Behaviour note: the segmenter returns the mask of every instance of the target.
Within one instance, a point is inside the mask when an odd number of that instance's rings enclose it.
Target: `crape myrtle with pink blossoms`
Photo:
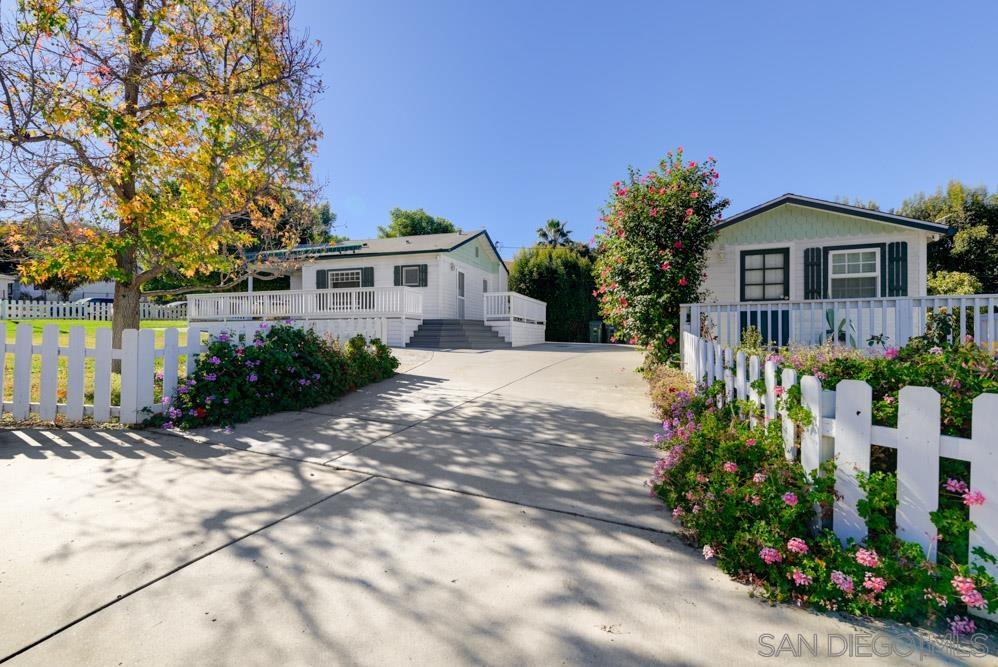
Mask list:
[[[976,548],[972,565],[965,548],[961,558],[939,552],[937,562],[929,561],[918,544],[902,541],[894,535],[893,515],[897,505],[896,475],[877,471],[859,478],[865,497],[857,507],[870,532],[862,543],[842,543],[827,527],[834,498],[834,462],[827,462],[819,471],[805,471],[799,462],[786,460],[780,421],[754,426],[733,414],[737,403],[718,409],[716,399],[720,384],[699,393],[679,391],[671,397],[662,431],[654,436],[654,445],[663,451],[649,482],[652,494],[667,502],[688,539],[730,575],[753,586],[770,599],[867,616],[886,617],[911,622],[938,621],[945,630],[969,635],[978,627],[968,612],[998,609],[998,587],[981,562],[995,562],[991,555]],[[932,517],[943,543],[960,541],[973,528],[968,518],[957,513],[936,512]],[[961,479],[946,480],[942,491],[959,496],[964,506],[991,502]]]
[[[729,202],[716,194],[718,176],[712,156],[703,162],[686,160],[680,147],[675,153],[669,152],[656,169],[645,174],[631,168],[627,179],[614,184],[601,218],[603,228],[596,238],[597,256],[595,275],[597,288],[594,293],[605,321],[615,327],[617,339],[646,347],[653,362],[665,361],[678,350],[680,304],[699,301],[710,246],[716,237],[714,226]]]
[[[192,428],[209,425],[229,425],[274,412],[306,408],[329,402],[360,386],[392,376],[399,363],[389,348],[379,340],[366,341],[363,336],[356,336],[342,346],[308,329],[283,324],[265,325],[249,336],[223,332],[212,337],[205,352],[198,357],[193,373],[179,384],[174,395],[163,398],[163,413],[150,418],[150,423],[169,428]]]

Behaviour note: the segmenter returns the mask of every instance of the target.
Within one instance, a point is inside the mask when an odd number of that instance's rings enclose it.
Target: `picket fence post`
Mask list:
[[[21,420],[28,417],[30,409],[30,393],[32,381],[33,334],[32,325],[23,322],[17,325],[15,332],[15,357],[14,380],[12,413],[15,419]]]
[[[741,401],[747,399],[746,366],[746,356],[744,351],[740,350],[736,352],[736,365],[735,387],[737,400]]]
[[[870,473],[870,448],[872,429],[872,389],[866,382],[854,380],[843,380],[836,386],[835,431],[836,483],[837,498],[834,505],[833,520],[833,530],[842,541],[852,538],[858,542],[867,537],[867,527],[857,512],[857,502],[865,497],[859,485],[857,473]]]
[[[907,541],[920,544],[929,560],[935,561],[936,551],[936,529],[929,514],[938,509],[939,490],[940,424],[940,396],[933,388],[906,386],[899,392],[899,404],[897,450],[897,496],[898,504],[896,512],[897,536]]]
[[[794,422],[789,416],[786,408],[781,406],[780,411],[782,432],[785,456],[788,461],[794,461],[796,458],[796,445],[795,440],[796,430],[796,426]],[[797,383],[797,378],[796,371],[791,368],[784,368],[781,373],[781,386],[783,390],[783,396],[786,397],[787,393]]]
[[[125,329],[122,333],[120,356],[121,361],[120,368],[120,408],[119,419],[122,424],[131,424],[137,422],[138,412],[138,397],[137,376],[139,343],[138,338],[138,331],[134,329]]]
[[[764,366],[764,379],[766,390],[764,398],[764,416],[767,423],[776,417],[776,397],[775,393],[776,381],[776,364],[771,360],[766,360]]]
[[[970,450],[971,474],[970,485],[972,489],[980,491],[986,500],[984,504],[971,506],[969,518],[977,527],[969,536],[970,563],[983,565],[992,576],[998,578],[998,565],[980,559],[973,553],[976,547],[998,557],[998,476],[996,472],[998,468],[998,394],[982,394],[974,399],[972,413],[972,433]],[[994,621],[998,621],[998,613],[986,616]]]
[[[57,411],[58,356],[59,350],[59,330],[57,325],[46,325],[43,330],[39,388],[39,417],[44,421],[54,421]]]
[[[69,336],[67,371],[66,412],[67,418],[72,421],[80,421],[84,415],[85,350],[85,329],[81,326],[76,326],[71,328]]]

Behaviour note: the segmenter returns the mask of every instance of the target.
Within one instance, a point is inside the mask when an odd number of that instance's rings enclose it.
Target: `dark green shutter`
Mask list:
[[[363,267],[361,270],[361,287],[374,287],[374,267]]]
[[[399,264],[394,267],[394,286],[402,286],[402,268]]]
[[[903,297],[908,295],[907,281],[908,277],[907,264],[907,242],[892,242],[887,244],[887,297]]]
[[[804,299],[821,299],[823,295],[823,283],[822,270],[823,254],[821,248],[809,248],[804,250]]]
[[[419,283],[421,287],[426,287],[428,284],[428,265],[422,263],[419,267]]]
[[[328,289],[328,271],[324,270],[320,270],[316,272],[316,289]]]

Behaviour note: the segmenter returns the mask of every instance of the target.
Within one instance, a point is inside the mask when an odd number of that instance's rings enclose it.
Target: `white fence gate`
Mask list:
[[[900,390],[898,428],[872,425],[872,390],[865,381],[842,380],[833,391],[823,388],[819,379],[809,375],[799,379],[802,401],[814,417],[797,442],[797,429],[786,413],[777,410],[777,396],[799,382],[795,369],[779,370],[776,364],[708,342],[688,332],[683,332],[683,369],[699,382],[724,381],[723,403],[748,399],[761,407],[765,422],[781,419],[786,458],[794,461],[799,447],[800,462],[808,474],[833,457],[836,461],[836,490],[841,497],[836,500],[833,512],[833,531],[842,539],[863,539],[868,531],[856,508],[863,495],[857,480],[857,473],[870,471],[871,445],[887,447],[897,450],[897,536],[920,545],[931,560],[936,560],[936,530],[928,514],[939,508],[939,457],[971,462],[971,487],[982,492],[988,502],[970,507],[970,519],[977,525],[970,537],[971,563],[977,560],[971,551],[978,546],[998,556],[998,437],[998,394],[981,394],[973,402],[971,439],[941,435],[940,395],[932,388],[909,386]],[[751,385],[762,377],[766,391],[760,395]],[[993,576],[998,577],[998,567],[982,562]]]

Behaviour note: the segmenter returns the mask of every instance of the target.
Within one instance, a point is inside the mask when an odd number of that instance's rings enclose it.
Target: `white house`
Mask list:
[[[333,244],[301,246],[292,250],[261,253],[259,259],[271,254],[301,258],[301,266],[291,274],[291,289],[282,291],[191,295],[188,313],[192,322],[212,323],[284,318],[305,322],[339,336],[373,332],[394,345],[418,344],[471,347],[487,346],[487,337],[472,325],[476,322],[485,332],[515,346],[544,342],[545,303],[507,291],[508,271],[486,230],[363,240]]]
[[[953,232],[947,225],[908,218],[903,216],[788,193],[725,219],[717,225],[718,236],[709,253],[705,287],[708,299],[702,304],[689,304],[684,311],[684,325],[693,330],[699,321],[704,331],[728,344],[736,344],[744,328],[755,325],[766,340],[784,345],[791,341],[809,343],[832,336],[864,346],[870,336],[902,337],[911,333],[897,328],[898,315],[910,307],[908,299],[927,296],[927,243]]]
[[[291,276],[291,289],[331,289],[404,286],[417,290],[422,295],[423,317],[427,319],[483,319],[483,293],[507,291],[508,272],[486,230],[352,241],[332,245],[308,247],[309,260]]]

